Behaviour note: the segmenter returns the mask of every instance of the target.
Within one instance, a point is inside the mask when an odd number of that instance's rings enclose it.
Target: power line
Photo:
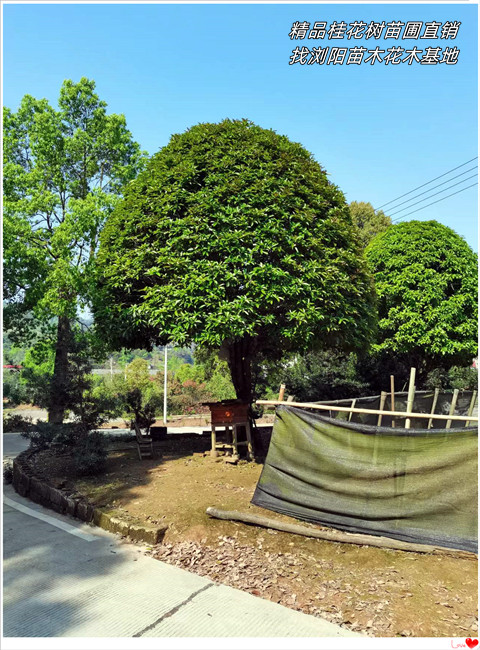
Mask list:
[[[444,189],[414,203],[394,213],[389,216],[393,216],[411,208],[420,203],[448,190],[472,178],[477,178],[479,175],[475,174],[462,180]],[[392,220],[393,221],[397,221],[399,218]]]
[[[394,202],[401,198],[408,195],[438,179],[468,164],[473,161],[478,159],[478,157],[474,157],[474,158],[460,165],[429,181],[398,197],[380,206],[375,210],[378,210],[389,204]]]
[[[460,174],[453,177],[448,180],[441,183],[421,193],[416,196],[401,203],[391,208],[390,209],[390,210],[394,210],[405,203],[409,202],[422,195],[445,184],[450,182],[455,179],[478,168],[478,165],[477,165],[465,171]],[[468,179],[463,179],[466,180]]]
[[[476,185],[478,185],[478,180],[477,182],[473,184],[455,192],[429,204],[409,213],[406,214],[408,215],[404,215],[396,220],[397,221],[404,218],[429,206],[444,200],[465,190],[475,186]]]

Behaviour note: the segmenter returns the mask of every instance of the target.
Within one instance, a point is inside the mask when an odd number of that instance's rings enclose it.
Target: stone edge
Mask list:
[[[26,450],[17,456],[13,461],[13,478],[12,483],[15,490],[20,496],[25,497],[60,514],[69,515],[84,522],[95,525],[105,530],[125,536],[136,542],[143,542],[154,545],[161,543],[168,526],[156,528],[144,526],[135,520],[126,518],[116,511],[109,511],[96,507],[83,496],[50,486],[35,475],[28,461],[37,452],[30,450]]]

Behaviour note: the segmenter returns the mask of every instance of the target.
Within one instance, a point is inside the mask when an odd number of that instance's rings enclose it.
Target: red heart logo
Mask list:
[[[467,646],[471,649],[478,645],[478,641],[477,639],[473,640],[471,638],[467,638],[466,641]]]

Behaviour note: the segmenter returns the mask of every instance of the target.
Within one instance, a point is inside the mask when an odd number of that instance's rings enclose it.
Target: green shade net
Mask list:
[[[311,522],[329,525],[347,531],[386,536],[410,542],[431,544],[477,552],[477,426],[451,429],[410,429],[372,426],[328,418],[303,409],[281,406],[277,410],[271,442],[263,470],[252,501],[254,505]]]

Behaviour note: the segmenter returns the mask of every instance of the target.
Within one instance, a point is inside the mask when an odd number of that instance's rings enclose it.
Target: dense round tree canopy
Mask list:
[[[212,348],[224,348],[238,396],[247,398],[251,358],[258,352],[270,356],[289,350],[329,344],[351,348],[365,346],[370,336],[373,314],[373,286],[363,258],[343,193],[329,181],[323,169],[302,146],[250,122],[226,120],[218,124],[200,124],[172,138],[169,144],[153,156],[146,171],[128,186],[123,201],[110,216],[102,234],[100,251],[97,260],[99,296],[95,309],[98,327],[115,345],[136,347],[173,341],[181,345],[193,342]]]
[[[424,222],[412,221],[391,226],[387,231],[377,236],[366,249],[367,260],[374,275],[379,309],[378,342],[374,347],[379,353],[395,356],[427,372],[436,366],[469,365],[477,353],[477,256],[463,239],[451,229],[435,221]]]

